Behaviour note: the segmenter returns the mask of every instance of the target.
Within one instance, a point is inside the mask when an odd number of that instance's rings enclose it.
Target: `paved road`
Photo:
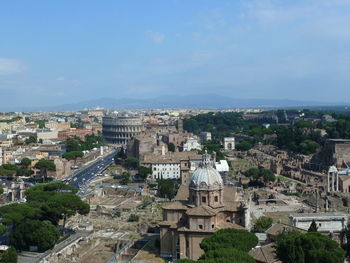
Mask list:
[[[77,187],[79,190],[78,194],[79,196],[83,196],[87,189],[88,183],[90,181],[99,174],[106,170],[109,166],[113,164],[115,154],[119,151],[119,147],[107,155],[96,160],[84,167],[78,170],[71,175],[61,180],[64,182],[70,185]]]

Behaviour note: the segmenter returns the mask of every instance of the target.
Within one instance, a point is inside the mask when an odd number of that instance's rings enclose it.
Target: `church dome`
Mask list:
[[[196,169],[191,178],[190,185],[190,187],[201,188],[217,188],[217,187],[221,188],[223,185],[223,181],[221,176],[218,171],[214,168],[213,167],[212,163],[208,154],[204,154],[203,157],[202,163],[200,165],[198,169]]]

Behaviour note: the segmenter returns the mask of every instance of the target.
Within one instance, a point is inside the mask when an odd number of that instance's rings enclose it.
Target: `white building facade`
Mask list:
[[[183,146],[183,151],[200,150],[202,149],[202,146],[198,143],[197,139],[191,137],[187,139]]]
[[[180,163],[154,163],[151,165],[152,173],[152,178],[155,179],[180,179],[181,171],[180,167]]]
[[[233,137],[224,137],[223,142],[224,146],[224,150],[234,150],[235,148],[235,138]]]
[[[347,226],[348,218],[346,214],[337,212],[330,212],[328,213],[305,213],[291,214],[289,217],[291,225],[305,230],[308,230],[313,220],[314,220],[318,228],[318,232],[329,233],[339,233]]]

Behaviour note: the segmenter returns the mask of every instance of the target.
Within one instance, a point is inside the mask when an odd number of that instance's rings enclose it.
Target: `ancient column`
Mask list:
[[[332,177],[332,180],[331,191],[333,191],[334,193],[335,189],[334,187],[335,183],[334,172],[331,173]]]
[[[339,191],[339,175],[337,171],[336,174],[336,191]]]
[[[330,174],[328,171],[327,176],[327,192],[330,192],[330,179],[329,176],[330,178]]]

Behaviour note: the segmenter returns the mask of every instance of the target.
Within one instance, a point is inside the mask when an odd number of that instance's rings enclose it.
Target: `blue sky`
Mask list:
[[[214,93],[239,98],[265,98],[339,102],[348,100],[350,96],[350,0],[342,0],[160,0],[96,1],[83,0],[49,1],[45,0],[26,1],[13,0],[1,2],[0,13],[0,102],[2,106],[14,106],[18,105],[37,106],[56,105],[105,97],[124,97],[147,98],[160,95]]]

